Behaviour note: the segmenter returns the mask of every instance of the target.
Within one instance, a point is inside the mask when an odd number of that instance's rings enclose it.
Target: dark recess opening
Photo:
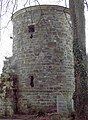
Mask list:
[[[33,82],[34,78],[33,76],[30,76],[30,86],[33,87],[34,87],[34,80]]]
[[[35,26],[34,25],[30,25],[29,27],[28,25],[28,29],[29,33],[31,33],[35,32]]]
[[[35,26],[34,25],[30,25],[29,27],[28,25],[28,29],[29,33],[31,33],[30,37],[32,40],[33,36],[33,32],[35,32]]]
[[[30,38],[32,39],[33,38],[33,34],[31,34]]]
[[[12,75],[11,78],[12,76],[13,84],[13,96],[14,108],[14,114],[18,114],[18,80],[17,75]]]

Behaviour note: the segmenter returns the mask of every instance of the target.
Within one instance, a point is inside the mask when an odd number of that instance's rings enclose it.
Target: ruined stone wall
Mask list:
[[[41,6],[37,6],[25,8],[16,12],[13,16],[13,47],[13,57],[15,57],[16,69],[16,71],[15,71],[18,76],[19,88],[19,93],[18,91],[19,96],[18,105],[21,112],[27,113],[30,106],[31,105],[55,106],[56,107],[57,100],[57,96],[59,96],[59,103],[58,101],[59,110],[67,112],[71,107],[71,100],[72,94],[74,90],[74,71],[73,50],[73,46],[72,31],[68,22],[70,19],[69,13],[68,9],[63,7],[50,5],[43,5]],[[31,30],[30,25],[32,25],[32,33]]]

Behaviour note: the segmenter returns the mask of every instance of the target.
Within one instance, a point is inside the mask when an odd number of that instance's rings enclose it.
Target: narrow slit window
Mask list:
[[[30,76],[30,86],[33,87],[34,87],[34,77],[32,76]]]

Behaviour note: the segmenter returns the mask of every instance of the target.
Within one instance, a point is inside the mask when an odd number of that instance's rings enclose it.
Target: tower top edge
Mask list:
[[[12,17],[12,20],[16,18],[17,16],[26,12],[35,11],[40,9],[41,11],[44,10],[49,10],[50,9],[59,11],[64,12],[69,14],[69,8],[57,5],[36,5],[34,6],[26,7],[19,10],[14,13]]]

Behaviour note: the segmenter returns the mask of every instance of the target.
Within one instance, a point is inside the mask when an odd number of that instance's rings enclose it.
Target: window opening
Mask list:
[[[32,31],[32,33],[35,32],[35,28],[34,25],[30,25],[29,27],[28,25],[28,30],[30,34]]]
[[[31,40],[33,38],[33,34],[31,34],[30,36]]]
[[[31,40],[33,37],[33,32],[35,32],[35,26],[34,25],[30,25],[29,27],[28,25],[28,30],[31,35],[30,36]]]
[[[30,76],[30,86],[33,87],[34,87],[34,80],[33,82],[34,78],[33,76]]]

